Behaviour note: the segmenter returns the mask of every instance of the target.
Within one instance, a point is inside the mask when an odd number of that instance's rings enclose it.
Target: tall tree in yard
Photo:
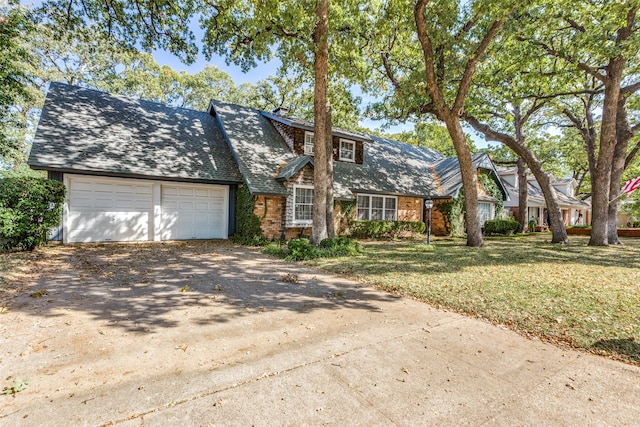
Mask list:
[[[626,154],[626,148],[616,146],[628,138],[622,138],[624,110],[620,106],[629,92],[638,90],[638,73],[640,41],[638,22],[639,1],[603,0],[588,2],[548,1],[531,15],[531,19],[524,20],[521,27],[522,39],[538,46],[542,54],[552,57],[571,65],[578,71],[587,75],[602,86],[602,109],[599,133],[595,141],[592,129],[586,129],[591,139],[586,146],[589,155],[592,190],[592,209],[593,215],[590,245],[603,246],[617,242],[617,236],[609,228],[611,224],[610,213],[614,218],[610,206],[618,191],[620,175],[617,171]]]
[[[478,181],[472,162],[471,151],[464,134],[461,121],[465,110],[465,105],[477,67],[484,57],[493,40],[502,28],[505,19],[514,12],[514,2],[479,1],[461,2],[450,0],[389,2],[376,25],[379,30],[378,35],[370,42],[377,57],[373,60],[380,65],[380,77],[374,80],[373,86],[383,89],[391,84],[381,107],[391,119],[403,120],[424,115],[432,115],[445,124],[451,138],[460,166],[465,197],[465,214],[468,246],[483,246],[483,241],[478,214]]]
[[[564,70],[545,58],[533,58],[531,48],[513,38],[513,31],[509,31],[494,44],[489,53],[489,60],[485,61],[479,69],[468,107],[463,115],[465,121],[489,140],[500,142],[511,149],[518,157],[520,162],[518,172],[520,222],[524,224],[527,220],[527,181],[522,163],[526,163],[539,185],[546,202],[553,243],[568,243],[568,238],[556,191],[552,184],[553,177],[546,171],[535,152],[536,139],[530,137],[543,132],[546,117],[542,114],[555,97],[563,80]],[[519,19],[513,19],[508,21],[507,27],[519,25]],[[553,80],[549,79],[550,74],[554,76]]]

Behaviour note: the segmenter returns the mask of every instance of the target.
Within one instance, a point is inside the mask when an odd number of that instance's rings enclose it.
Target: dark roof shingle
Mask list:
[[[241,183],[241,177],[221,131],[214,118],[205,112],[169,107],[157,103],[132,99],[59,83],[52,83],[49,89],[32,147],[28,163],[34,169],[61,170],[68,172],[88,173],[200,182],[223,183]]]

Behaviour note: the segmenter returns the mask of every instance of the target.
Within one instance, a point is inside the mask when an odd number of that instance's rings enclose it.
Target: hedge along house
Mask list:
[[[156,103],[129,99],[92,90],[55,83],[50,87],[29,158],[30,167],[48,171],[49,177],[65,183],[68,194],[64,209],[61,239],[65,242],[130,241],[224,238],[234,234],[236,221],[243,214],[237,211],[237,191],[252,195],[251,209],[259,219],[263,236],[270,238],[291,238],[310,232],[313,198],[313,123],[212,100],[208,112],[166,107]],[[451,229],[441,207],[450,205],[462,186],[457,159],[445,157],[437,151],[354,132],[334,128],[334,189],[337,229],[343,229],[347,219],[376,220],[425,221],[424,199],[434,199],[436,203],[432,218],[432,229],[435,234],[445,234]],[[500,193],[488,192],[480,184],[480,203],[489,203],[487,219],[506,193],[488,155],[473,156],[480,177],[491,176]]]
[[[28,162],[33,169],[47,170],[49,178],[64,182],[67,192],[61,231],[56,237],[66,242],[127,241],[149,241],[209,238],[226,238],[235,232],[235,190],[242,179],[225,139],[214,118],[205,112],[167,107],[157,103],[135,100],[54,82],[50,87],[42,112]]]
[[[421,222],[425,220],[424,199],[435,199],[435,208],[432,213],[432,229],[435,234],[449,234],[451,219],[444,216],[445,209],[437,209],[458,197],[462,184],[457,158],[446,158],[437,151],[386,139],[334,128],[332,134],[333,143],[335,216],[336,230],[344,229],[346,220],[388,220]],[[290,238],[310,233],[312,218],[313,188],[313,123],[279,114],[272,114],[240,106],[212,101],[209,110],[217,119],[227,138],[249,192],[256,197],[254,212],[260,219],[263,234],[268,238]],[[506,197],[506,192],[489,157],[485,154],[474,155],[474,165],[481,174],[489,176],[499,190],[498,198],[491,195],[480,185],[480,199],[483,221],[494,217],[497,205]],[[487,205],[486,212],[482,210],[482,203]]]

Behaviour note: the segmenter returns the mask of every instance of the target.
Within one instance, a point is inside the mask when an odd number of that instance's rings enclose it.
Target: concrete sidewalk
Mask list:
[[[616,425],[640,425],[640,368],[531,340],[485,322],[434,309],[423,303],[401,298],[331,275],[284,262],[226,243],[215,243],[207,248],[196,244],[182,245],[178,256],[159,253],[157,244],[135,248],[129,257],[115,259],[130,276],[90,274],[92,260],[105,258],[80,247],[58,249],[55,262],[31,288],[47,288],[47,301],[22,295],[13,300],[10,313],[0,317],[0,344],[4,354],[0,363],[2,380],[11,375],[30,378],[29,388],[13,396],[0,396],[0,425],[119,425],[123,426],[290,425]],[[144,284],[138,263],[147,266]]]

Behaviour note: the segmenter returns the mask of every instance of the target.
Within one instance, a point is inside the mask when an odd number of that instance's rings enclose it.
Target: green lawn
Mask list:
[[[624,246],[588,247],[588,237],[571,236],[571,245],[551,245],[549,233],[530,237],[502,238],[486,238],[484,248],[468,248],[461,239],[434,240],[435,248],[431,250],[424,243],[408,241],[364,242],[365,250],[363,256],[312,260],[309,264],[379,286],[383,289],[411,296],[437,306],[480,317],[495,323],[505,325],[528,336],[537,336],[549,341],[566,344],[640,365],[640,239],[624,239]]]

